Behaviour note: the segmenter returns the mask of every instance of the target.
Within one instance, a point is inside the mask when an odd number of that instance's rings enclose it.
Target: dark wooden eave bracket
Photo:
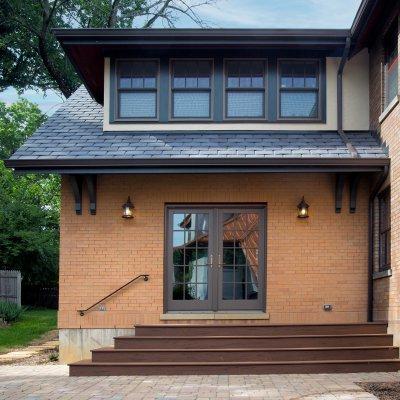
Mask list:
[[[75,211],[77,215],[82,215],[82,192],[83,180],[85,180],[86,186],[88,191],[89,201],[89,210],[91,215],[95,215],[97,206],[97,175],[93,174],[89,175],[83,175],[76,174],[72,175],[69,175],[69,180],[74,197],[75,203]]]
[[[335,196],[335,212],[337,213],[341,213],[342,205],[343,192],[344,184],[344,178],[345,178],[344,174],[337,174],[336,177]]]
[[[97,201],[97,175],[85,175],[85,178],[89,197],[90,207],[89,205],[89,210],[91,215],[95,215],[96,213]]]
[[[349,199],[350,197],[349,212],[354,214],[356,211],[357,194],[358,186],[361,178],[361,174],[355,173],[350,175],[349,182]],[[343,194],[344,184],[346,175],[341,173],[336,174],[335,195],[335,213],[341,213],[342,208]]]
[[[75,211],[77,215],[81,215],[82,213],[82,177],[79,175],[69,175],[69,179],[72,191],[74,196],[75,202]]]
[[[350,213],[354,213],[356,212],[356,208],[357,192],[359,182],[361,178],[361,174],[352,174],[350,178]]]

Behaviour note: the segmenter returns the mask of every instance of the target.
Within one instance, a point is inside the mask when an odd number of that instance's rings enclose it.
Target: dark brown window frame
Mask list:
[[[214,77],[215,75],[214,58],[195,57],[187,58],[179,58],[175,57],[169,59],[169,98],[168,111],[169,121],[179,122],[180,121],[186,122],[187,121],[213,121],[214,115],[214,98],[215,94],[214,87]],[[173,80],[174,76],[174,61],[210,61],[211,65],[210,88],[174,88]],[[174,117],[174,104],[173,93],[176,92],[205,92],[209,93],[209,117]]]
[[[396,17],[391,23],[384,36],[383,42],[384,52],[383,80],[384,81],[383,100],[383,107],[385,110],[396,97],[396,95],[392,98],[388,98],[388,69],[390,69],[389,64],[397,63],[397,89],[396,93],[399,94],[399,88],[398,90],[399,81],[398,62],[399,64],[398,43],[398,17]]]
[[[276,94],[277,101],[277,122],[323,122],[322,117],[322,93],[321,95],[322,87],[322,73],[321,59],[317,58],[277,58],[277,96]],[[314,62],[317,66],[318,70],[317,77],[317,84],[318,84],[316,89],[310,88],[281,88],[281,66],[282,62],[291,62],[295,63]],[[295,117],[281,117],[281,91],[286,92],[317,92],[317,102],[318,110],[316,117],[307,117],[303,116]]]
[[[121,58],[115,60],[115,77],[114,81],[115,83],[114,88],[110,88],[114,91],[114,99],[115,97],[114,106],[114,115],[116,115],[115,121],[120,122],[154,122],[159,120],[160,94],[160,58]],[[122,62],[148,62],[153,61],[157,63],[156,86],[155,88],[133,88],[135,89],[127,88],[127,89],[119,87],[119,80],[120,76],[119,71],[119,64]],[[121,92],[156,92],[156,117],[120,117],[120,103],[119,96]]]
[[[246,58],[224,58],[223,63],[223,121],[230,121],[245,122],[249,121],[252,122],[261,121],[266,122],[268,118],[268,58],[256,58],[248,57]],[[263,88],[228,88],[227,82],[228,78],[227,69],[227,63],[231,61],[262,61],[264,64],[264,84]],[[244,116],[236,117],[228,117],[228,103],[227,98],[228,92],[242,92],[250,91],[259,92],[264,91],[263,102],[263,117],[248,117]]]
[[[391,268],[391,221],[390,186],[381,192],[378,196],[379,212],[379,271],[383,271],[387,270]]]

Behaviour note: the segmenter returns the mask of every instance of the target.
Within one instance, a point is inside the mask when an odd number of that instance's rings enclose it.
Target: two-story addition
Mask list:
[[[391,243],[391,224],[389,184],[392,180],[392,205],[400,196],[398,76],[398,6],[397,2],[363,0],[351,30],[321,29],[165,29],[140,30],[56,29],[55,34],[84,84],[65,103],[7,162],[18,171],[62,174],[59,325],[61,362],[73,362],[70,374],[152,374],[387,371],[399,369],[398,351],[386,327],[399,343],[399,310],[400,237]],[[373,33],[387,25],[381,37]],[[380,131],[384,119],[388,127]]]

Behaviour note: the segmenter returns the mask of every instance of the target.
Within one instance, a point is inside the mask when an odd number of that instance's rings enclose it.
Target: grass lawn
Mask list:
[[[13,348],[26,346],[32,341],[39,338],[42,335],[51,330],[57,329],[57,311],[48,309],[34,309],[32,310],[28,310],[23,312],[20,320],[6,327],[0,329],[0,353],[6,352]]]

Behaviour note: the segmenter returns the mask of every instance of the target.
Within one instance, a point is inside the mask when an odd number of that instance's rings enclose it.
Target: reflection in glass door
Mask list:
[[[261,210],[219,210],[218,220],[219,230],[219,237],[218,245],[219,261],[218,275],[219,288],[218,309],[223,310],[258,309],[262,308],[262,301],[261,286],[263,279],[263,275],[260,270],[261,261],[263,250],[262,246],[263,242],[263,222]]]
[[[209,294],[210,276],[210,272],[212,257],[210,250],[210,232],[211,212],[208,210],[171,210],[169,216],[170,227],[169,242],[170,251],[167,252],[169,260],[167,267],[167,271],[170,283],[169,294],[171,299],[169,308],[181,310],[197,309],[202,310],[211,309],[211,299]]]
[[[244,209],[220,207],[184,208],[168,207],[166,283],[167,310],[214,310],[239,310],[260,309],[264,308],[263,298],[265,300],[264,287],[264,208],[255,206]]]

